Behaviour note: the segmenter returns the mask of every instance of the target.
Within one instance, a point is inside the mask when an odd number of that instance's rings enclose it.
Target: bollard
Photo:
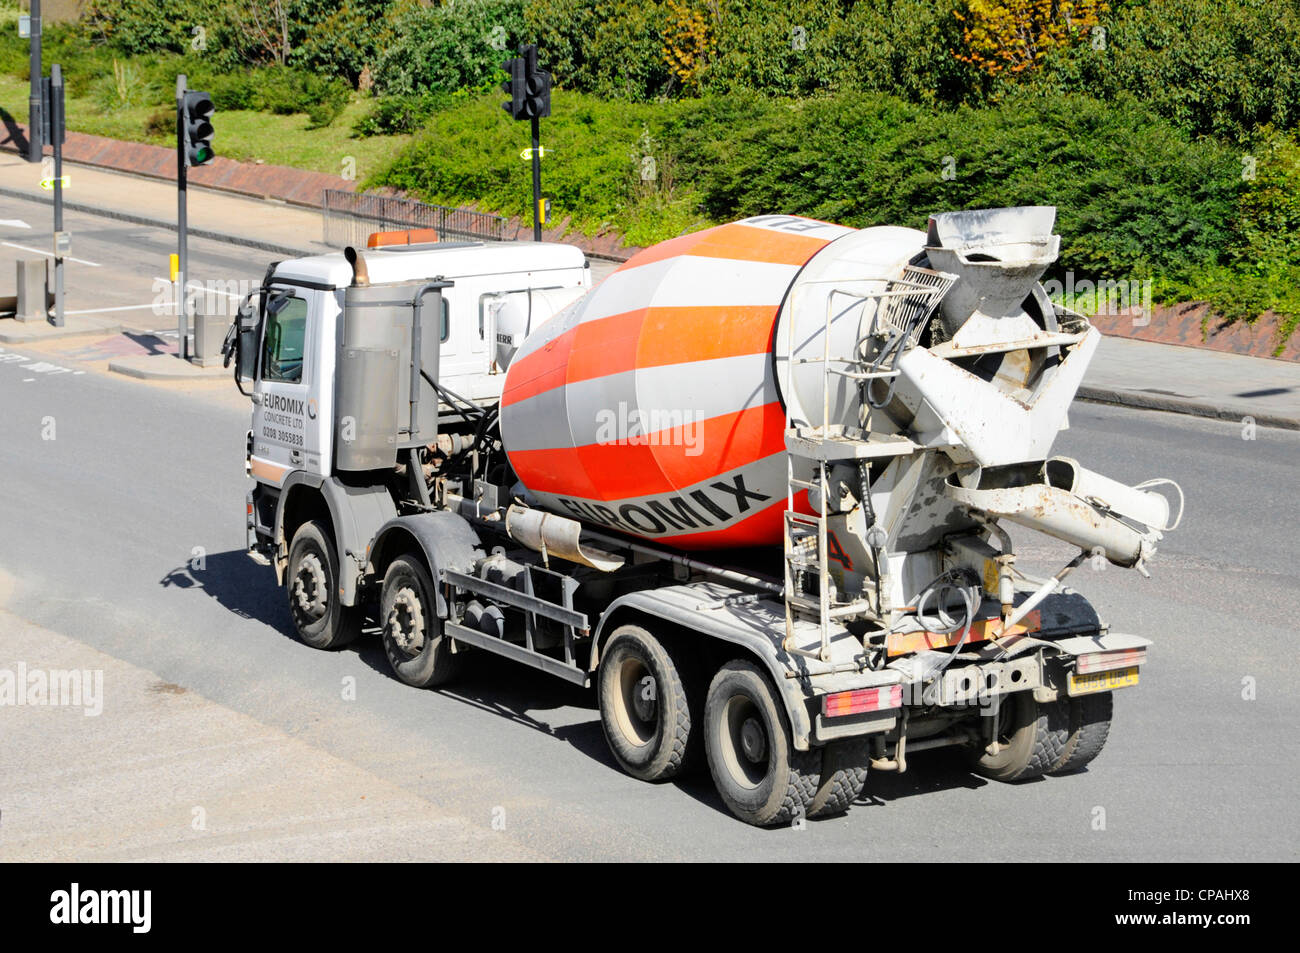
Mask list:
[[[198,312],[194,316],[194,349],[192,355],[193,363],[204,367],[217,365],[222,361],[221,347],[231,321],[230,317],[219,313]]]
[[[48,290],[47,259],[40,259],[21,259],[17,261],[17,297],[15,317],[18,321],[29,322],[48,322]]]

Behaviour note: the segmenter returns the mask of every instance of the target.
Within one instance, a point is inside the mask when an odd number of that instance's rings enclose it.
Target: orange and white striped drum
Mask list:
[[[784,410],[779,397],[772,348],[777,315],[797,274],[818,251],[854,230],[794,216],[762,216],[713,228],[658,244],[638,253],[586,296],[529,334],[510,364],[502,393],[500,427],[510,463],[537,503],[556,512],[684,549],[737,547],[779,542],[786,499]]]

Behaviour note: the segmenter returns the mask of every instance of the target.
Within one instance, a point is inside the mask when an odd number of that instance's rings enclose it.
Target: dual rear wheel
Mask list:
[[[786,713],[767,675],[747,660],[732,660],[723,665],[706,686],[681,643],[671,646],[636,624],[615,629],[604,649],[596,684],[604,735],[617,762],[628,774],[646,781],[665,781],[683,774],[703,755],[721,799],[736,816],[755,825],[789,824],[799,819],[843,812],[861,792],[866,779],[867,749],[863,743],[847,743],[802,751],[795,748]]]
[[[973,768],[977,773],[995,780],[1012,782],[1029,780],[1045,775],[1069,774],[1082,769],[1099,755],[1108,737],[1113,708],[1112,696],[1110,692],[1038,702],[1031,691],[1023,691],[1004,698],[999,706],[994,730],[999,749],[991,755],[987,748],[974,750],[971,755]]]

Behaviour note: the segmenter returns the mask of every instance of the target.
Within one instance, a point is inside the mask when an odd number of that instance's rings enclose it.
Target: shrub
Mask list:
[[[346,107],[351,88],[343,81],[285,67],[269,66],[257,69],[231,73],[197,73],[189,75],[192,88],[203,88],[211,94],[218,110],[252,110],[283,114],[307,113],[313,127],[329,125]]]
[[[458,100],[456,95],[443,93],[425,93],[421,94],[388,95],[375,98],[368,112],[355,122],[354,134],[362,136],[410,134],[421,130],[439,110],[451,108]]]
[[[923,228],[929,213],[948,209],[1040,204],[1057,205],[1063,244],[1060,266],[1091,277],[1185,280],[1204,268],[1228,264],[1227,251],[1239,229],[1240,162],[1237,153],[1213,142],[1191,143],[1133,100],[1117,106],[1078,96],[1016,96],[992,108],[963,107],[955,112],[928,109],[893,97],[845,93],[799,101],[738,95],[648,106],[615,103],[570,93],[556,97],[545,135],[544,187],[585,232],[602,226],[637,229],[638,242],[675,235],[681,221],[704,223],[772,212],[802,214],[852,225],[897,224]],[[411,190],[437,202],[481,201],[486,207],[521,215],[529,206],[528,164],[518,158],[527,137],[499,111],[495,95],[437,114],[437,131],[414,142],[373,183]],[[641,189],[634,174],[648,139],[658,167],[671,173],[656,191]]]
[[[1283,131],[1295,129],[1300,121],[1300,6],[1261,0],[1150,0],[1146,3],[1127,5],[1102,20],[1105,43],[1088,43],[1049,56],[1032,81],[1047,90],[1084,92],[1104,99],[1114,99],[1125,93],[1140,97],[1149,107],[1193,136],[1210,135],[1241,141],[1250,140],[1256,128],[1270,123]]]
[[[289,58],[289,66],[326,76],[337,76],[355,87],[363,70],[374,65],[385,43],[395,38],[392,21],[387,16],[395,5],[389,0],[299,0],[300,30]]]
[[[523,0],[461,0],[445,6],[413,7],[395,17],[392,43],[380,52],[374,70],[375,87],[379,92],[402,95],[470,89],[485,89],[502,80],[501,63],[510,56],[524,36]]]
[[[929,213],[944,209],[1049,204],[1060,208],[1061,267],[1113,278],[1152,272],[1184,277],[1202,265],[1219,261],[1231,237],[1239,164],[1233,152],[1213,143],[1191,144],[1133,100],[1113,105],[1077,96],[1015,97],[993,108],[963,108],[955,112],[929,111],[891,97],[842,95],[794,103],[733,136],[695,175],[707,212],[716,219],[774,211],[803,214],[853,225],[902,224],[923,227]]]
[[[654,133],[657,119],[680,108],[675,103],[654,107],[570,93],[554,98],[552,116],[543,127],[543,191],[552,198],[555,219],[570,218],[574,226],[590,235],[614,228],[647,243],[679,232],[691,225],[706,224],[692,191],[679,183],[689,178],[683,173],[666,182],[658,176],[653,187],[634,193],[643,157],[643,136]],[[456,205],[470,203],[509,215],[530,216],[531,165],[520,157],[529,144],[527,124],[512,121],[499,107],[500,96],[495,93],[468,99],[435,117],[436,129],[417,138],[363,186],[386,186],[409,191],[431,202]],[[672,173],[672,157],[666,154],[655,156],[659,169]],[[650,216],[656,224],[648,225],[642,214]]]
[[[664,28],[669,24],[665,3],[657,0],[530,0],[524,11],[529,36],[537,40],[545,64],[552,70],[557,87],[635,101],[645,101],[662,97],[679,89],[664,53]]]
[[[209,33],[219,20],[225,20],[219,0],[88,0],[80,21],[82,34],[96,43],[110,46],[124,54],[143,54],[165,52],[181,54],[190,51],[196,26]]]

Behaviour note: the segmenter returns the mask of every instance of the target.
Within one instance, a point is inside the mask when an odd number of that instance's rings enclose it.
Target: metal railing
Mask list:
[[[370,234],[379,231],[397,231],[411,229],[435,229],[440,240],[455,241],[504,241],[515,237],[508,233],[508,219],[499,215],[429,204],[410,199],[383,195],[359,194],[337,190],[324,190],[322,206],[325,243],[336,247],[351,246],[364,247]]]

